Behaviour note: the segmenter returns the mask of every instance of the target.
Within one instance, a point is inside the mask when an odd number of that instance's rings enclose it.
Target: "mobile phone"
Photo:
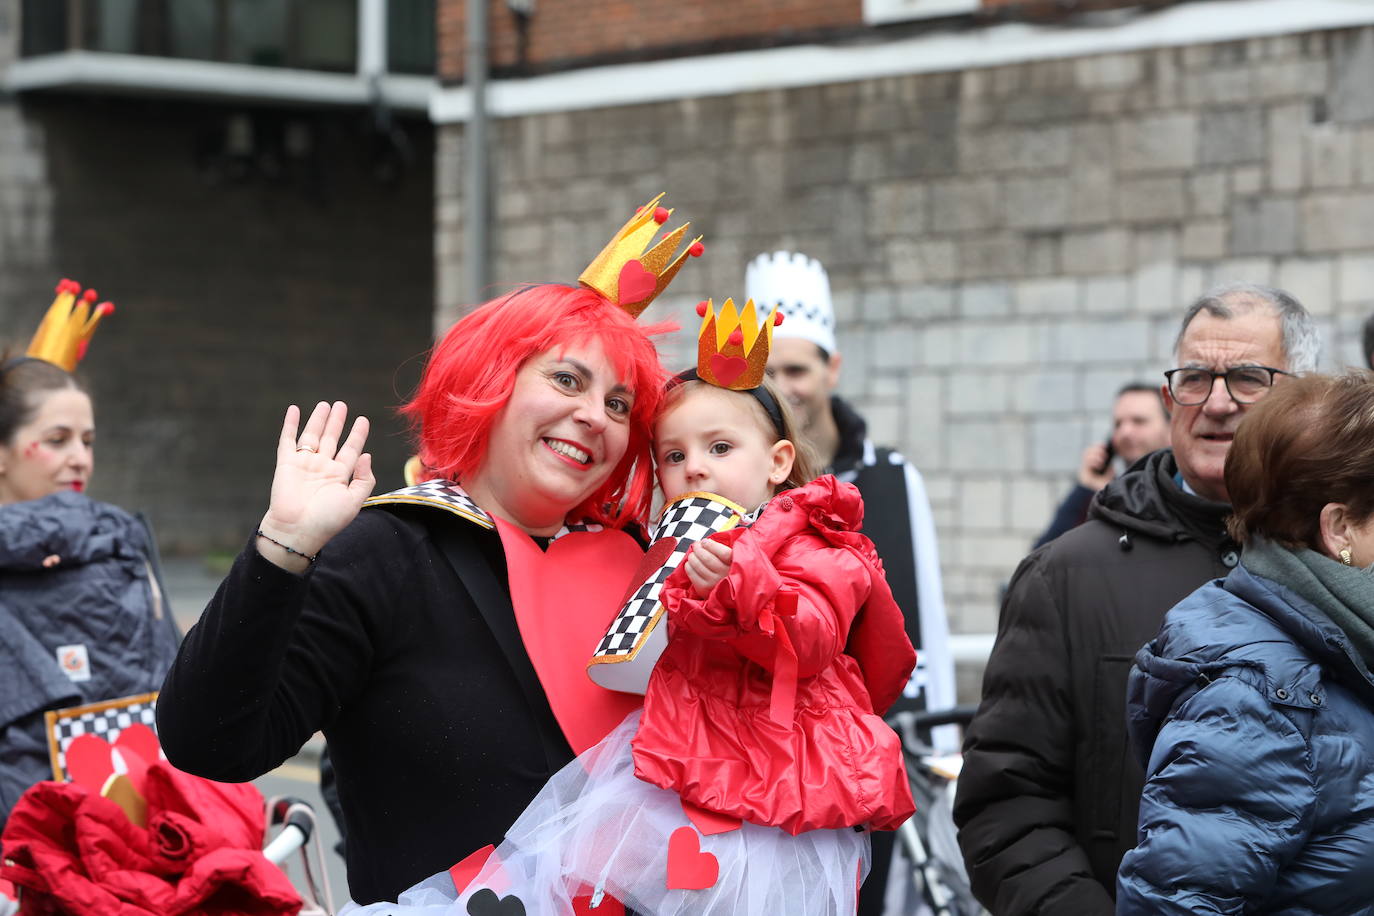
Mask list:
[[[1106,453],[1106,457],[1104,463],[1100,467],[1096,468],[1096,473],[1101,474],[1106,473],[1112,462],[1115,456],[1115,451],[1112,437],[1109,436],[1104,443],[1104,448]]]

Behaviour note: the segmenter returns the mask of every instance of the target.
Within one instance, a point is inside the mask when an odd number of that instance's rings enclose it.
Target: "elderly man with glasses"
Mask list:
[[[1026,557],[1009,585],[977,715],[967,733],[955,811],[960,844],[976,895],[995,916],[1033,914],[1111,915],[1118,865],[1134,843],[1143,772],[1128,751],[1125,723],[1125,686],[1133,655],[1156,633],[1167,610],[1205,581],[1225,575],[1239,560],[1239,548],[1225,533],[1229,508],[1223,468],[1234,433],[1247,408],[1287,376],[1315,370],[1320,341],[1310,316],[1296,299],[1281,290],[1239,284],[1212,291],[1186,311],[1162,392],[1169,408],[1172,443],[1098,493],[1086,522]]]

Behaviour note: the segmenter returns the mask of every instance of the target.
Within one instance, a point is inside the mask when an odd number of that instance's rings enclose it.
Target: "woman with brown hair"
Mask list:
[[[1138,846],[1124,858],[1118,877],[1117,913],[1318,913],[1329,916],[1370,912],[1374,883],[1374,649],[1374,373],[1284,379],[1239,426],[1224,471],[1233,506],[1230,533],[1245,546],[1240,565],[1226,578],[1203,586],[1170,611],[1158,636],[1137,654],[1129,686],[1129,728],[1148,777],[1140,808]]]

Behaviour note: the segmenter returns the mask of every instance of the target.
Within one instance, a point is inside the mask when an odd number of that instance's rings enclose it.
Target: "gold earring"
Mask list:
[[[1343,547],[1338,553],[1341,561],[1344,565],[1348,566],[1352,565],[1352,554],[1349,547]]]

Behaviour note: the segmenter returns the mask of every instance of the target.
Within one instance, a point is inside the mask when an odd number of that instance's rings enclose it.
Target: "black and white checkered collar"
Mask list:
[[[448,512],[485,529],[493,529],[495,525],[492,516],[475,503],[457,482],[446,480],[430,480],[412,486],[371,497],[363,503],[363,507],[394,505],[414,505],[432,508]],[[602,530],[604,526],[590,523],[567,523],[549,540],[555,540],[567,534],[578,532],[593,532]]]

